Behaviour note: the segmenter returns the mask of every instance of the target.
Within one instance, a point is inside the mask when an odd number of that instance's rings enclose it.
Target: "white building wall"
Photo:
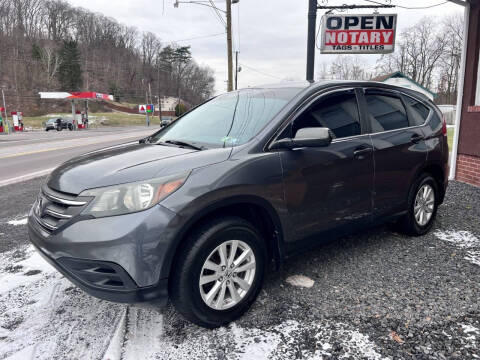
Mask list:
[[[179,102],[177,97],[163,97],[162,99],[161,97],[161,102],[162,112],[165,111],[175,111],[175,108],[178,103]],[[180,99],[180,103],[187,104],[183,99]],[[155,103],[155,108],[158,112],[158,107]]]

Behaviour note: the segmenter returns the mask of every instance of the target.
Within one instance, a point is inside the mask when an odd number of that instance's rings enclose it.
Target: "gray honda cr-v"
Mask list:
[[[279,264],[287,257],[311,245],[382,222],[395,222],[398,228],[411,235],[422,235],[430,229],[446,191],[448,150],[445,125],[436,106],[423,95],[406,89],[370,82],[323,82],[314,84],[294,83],[246,89],[218,96],[197,107],[154,134],[140,141],[89,153],[69,161],[54,170],[43,187],[29,215],[29,233],[32,244],[66,277],[89,294],[112,301],[165,303],[168,297],[182,315],[201,326],[214,327],[228,323],[246,311],[259,293],[269,263]]]

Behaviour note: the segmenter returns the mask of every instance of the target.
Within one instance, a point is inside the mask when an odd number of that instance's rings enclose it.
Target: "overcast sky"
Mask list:
[[[240,50],[239,61],[243,68],[239,76],[239,88],[255,85],[276,82],[286,79],[295,80],[304,80],[305,70],[308,0],[241,0],[232,6],[233,20],[234,50]],[[225,29],[211,9],[205,6],[181,3],[177,9],[173,7],[174,0],[69,0],[71,3],[114,18],[120,22],[137,28],[142,31],[151,31],[157,34],[165,44],[170,42],[215,34],[221,34],[213,37],[206,37],[189,41],[178,41],[182,45],[191,45],[193,55],[198,64],[210,66],[215,72],[217,93],[226,91],[227,68],[226,55],[226,36],[222,34]],[[424,16],[440,16],[463,11],[461,6],[450,3],[424,10],[389,9],[379,11],[385,13],[398,13],[398,30],[412,25]],[[394,4],[410,7],[434,5],[444,2],[444,0],[392,0]],[[362,0],[322,0],[329,5],[354,4],[368,4]],[[333,55],[322,55],[316,51],[316,62],[331,61]],[[376,55],[365,55],[365,61],[373,65],[376,59]],[[215,4],[220,8],[225,8],[225,1],[216,0]],[[360,13],[351,9],[350,13]],[[318,17],[324,13],[319,10]]]

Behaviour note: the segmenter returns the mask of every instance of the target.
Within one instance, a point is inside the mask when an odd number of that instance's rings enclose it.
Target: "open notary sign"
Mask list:
[[[363,54],[390,53],[394,51],[396,30],[397,14],[387,15],[380,14],[368,15],[337,15],[329,14],[323,16],[322,21],[321,53],[335,53],[346,54],[359,53]]]

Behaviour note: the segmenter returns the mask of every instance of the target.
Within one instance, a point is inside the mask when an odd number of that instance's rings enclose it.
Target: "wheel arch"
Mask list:
[[[255,196],[235,196],[233,197],[212,203],[197,212],[183,225],[181,230],[176,236],[168,255],[165,259],[161,272],[162,277],[168,277],[172,270],[175,263],[175,259],[185,243],[185,240],[188,236],[197,226],[206,221],[213,216],[238,216],[250,222],[258,228],[266,242],[269,260],[274,260],[277,269],[283,259],[284,254],[283,247],[283,233],[281,221],[274,207],[265,199]]]
[[[415,177],[416,180],[421,174],[426,173],[430,174],[438,183],[439,197],[439,204],[443,203],[445,195],[445,183],[446,179],[442,165],[435,163],[430,163],[420,168]]]

